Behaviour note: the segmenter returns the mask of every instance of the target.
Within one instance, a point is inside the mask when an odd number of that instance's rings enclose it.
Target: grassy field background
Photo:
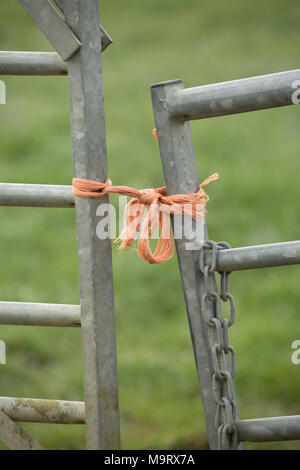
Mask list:
[[[113,182],[139,188],[163,185],[163,177],[157,145],[152,136],[153,120],[149,86],[159,81],[181,78],[188,87],[298,68],[300,59],[298,46],[300,10],[297,0],[234,1],[220,2],[189,0],[101,1],[101,22],[116,41],[103,55],[109,174]],[[171,449],[208,448],[177,262],[176,258],[161,266],[150,266],[138,258],[134,248],[125,253],[113,248],[116,306],[122,445],[126,449],[166,448]],[[211,239],[227,241],[237,246],[299,239],[299,144],[300,108],[295,106],[280,109],[194,122],[192,129],[201,181],[216,170],[221,174],[220,180],[209,187],[208,221]],[[299,395],[300,367],[291,363],[291,341],[300,338],[300,272],[298,266],[232,274],[231,289],[237,304],[236,322],[230,333],[230,341],[238,353],[238,373],[235,381],[241,418],[249,418],[300,413]],[[67,77],[4,77],[7,88],[7,104],[0,107],[0,182],[71,184],[72,166]],[[74,212],[70,210],[11,208],[0,208],[0,299],[11,301],[79,303],[78,277]],[[0,369],[0,394],[4,396],[51,398],[83,400],[80,330],[67,329],[11,327],[0,327],[0,338],[7,343],[7,364]],[[0,6],[0,50],[53,50],[16,0],[2,0]],[[85,448],[84,426],[23,425],[44,446],[51,449],[72,449]],[[300,449],[299,442],[247,445],[247,448]]]

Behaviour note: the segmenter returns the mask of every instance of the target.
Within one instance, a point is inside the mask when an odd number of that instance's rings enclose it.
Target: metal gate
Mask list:
[[[180,270],[192,340],[209,442],[210,449],[243,449],[243,441],[276,441],[300,439],[300,416],[294,416],[241,420],[239,418],[233,381],[236,371],[236,354],[234,348],[228,343],[228,328],[233,324],[235,316],[234,298],[229,291],[229,275],[231,271],[297,264],[300,264],[300,241],[245,247],[233,249],[225,242],[217,243],[209,239],[205,219],[200,229],[204,236],[205,243],[192,250],[186,250],[187,239],[176,239],[176,245]],[[189,121],[194,120],[296,104],[294,99],[295,85],[300,83],[300,70],[286,72],[185,89],[181,79],[159,83],[151,87],[153,108],[162,162],[168,194],[196,192],[199,188],[198,174],[194,153]],[[222,314],[222,302],[230,302],[230,317],[228,321]],[[221,275],[221,288],[217,290],[216,275],[218,271]]]
[[[111,246],[109,240],[99,240],[96,235],[96,210],[99,202],[94,199],[74,198],[71,186],[0,184],[0,205],[7,206],[76,208],[81,306],[0,302],[0,324],[82,327],[85,403],[5,397],[0,398],[0,438],[10,449],[38,449],[42,448],[16,422],[86,423],[87,449],[116,449],[120,448],[119,417]],[[300,439],[300,416],[281,417],[244,420],[239,419],[233,380],[236,372],[235,350],[228,342],[228,328],[233,324],[235,316],[234,298],[229,290],[229,275],[231,271],[296,264],[300,263],[300,241],[231,249],[227,242],[217,243],[209,239],[204,220],[205,243],[194,250],[186,250],[186,239],[176,240],[176,244],[209,442],[211,449],[243,449],[242,441],[262,441]],[[27,75],[69,75],[74,171],[74,176],[105,182],[107,175],[101,53],[110,42],[110,38],[99,24],[98,0],[54,0],[58,11],[50,0],[19,0],[58,53],[0,52],[0,74]],[[199,187],[189,121],[293,104],[294,82],[300,79],[300,71],[293,71],[212,85],[185,89],[181,80],[165,82],[151,86],[152,98],[160,149],[168,194],[196,192]],[[222,302],[230,302],[230,316],[228,320],[222,316]],[[217,289],[216,272],[221,273],[221,289]],[[99,204],[108,202],[104,196]]]
[[[70,186],[0,184],[0,206],[18,206],[75,208],[76,212],[80,289],[80,306],[0,302],[0,324],[32,325],[66,327],[81,327],[83,355],[85,403],[1,397],[0,402],[0,439],[11,449],[40,449],[40,445],[29,436],[15,421],[63,423],[86,423],[86,445],[88,449],[119,449],[120,442],[118,392],[112,265],[110,240],[99,240],[96,235],[96,210],[99,204],[107,203],[106,196],[99,201],[74,197]],[[55,5],[47,0],[19,0],[58,53],[0,52],[0,75],[68,75],[70,96],[74,176],[105,181],[107,177],[106,147],[101,52],[112,42],[99,23],[99,13],[98,0],[55,0]]]

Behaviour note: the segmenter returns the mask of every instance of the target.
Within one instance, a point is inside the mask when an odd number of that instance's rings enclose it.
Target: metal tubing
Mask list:
[[[244,270],[262,268],[300,264],[300,241],[291,241],[293,242],[288,242],[260,245],[243,247],[219,251],[217,262],[217,270],[227,272],[239,270]],[[207,252],[206,258],[208,262],[211,260],[212,254]]]
[[[187,239],[176,239],[176,246],[190,329],[198,377],[210,449],[218,449],[218,435],[215,420],[217,406],[213,390],[212,378],[213,374],[213,363],[208,335],[207,316],[212,315],[212,302],[205,313],[202,308],[201,300],[206,291],[204,280],[199,272],[198,261],[199,252],[186,249]],[[185,123],[170,118],[166,104],[169,95],[173,96],[181,92],[183,88],[182,80],[176,80],[153,85],[151,88],[152,102],[164,174],[168,194],[188,193],[197,191],[199,187],[198,173],[194,153],[190,127],[189,123]],[[212,273],[209,277],[209,292],[217,292],[215,277]],[[208,240],[206,225],[203,218],[203,226],[199,228]]]
[[[100,200],[76,197],[76,209],[81,307],[83,362],[84,366],[84,385],[86,409],[86,425],[87,449],[120,449],[120,433],[115,325],[111,243],[109,239],[101,240],[97,237],[96,228],[99,219],[96,214],[98,206],[109,202],[106,196]],[[99,0],[90,0],[86,3],[81,0],[64,1],[64,11],[66,22],[81,41],[82,48],[68,61],[74,168],[76,177],[90,179],[104,182],[108,175],[107,169],[105,123],[102,72],[101,39],[99,20]]]
[[[188,123],[184,124],[171,121],[165,105],[167,96],[171,94],[179,93],[183,87],[182,81],[178,80],[158,84],[151,87],[152,102],[165,180],[167,187],[168,194],[196,192],[199,187],[198,174],[193,152],[192,140]],[[199,281],[196,269],[195,252],[185,250],[185,240],[176,239],[176,246],[187,311],[200,389],[210,448],[217,449],[218,441],[215,425],[216,404],[212,391],[212,363],[207,342],[204,322],[201,317],[201,292],[199,296]]]
[[[83,402],[69,401],[38,399],[4,397],[0,397],[0,409],[14,421],[19,422],[48,423],[59,424],[85,424],[85,406]]]
[[[289,105],[293,105],[292,96],[295,91],[295,84],[300,81],[300,70],[290,71],[243,79],[225,82],[209,85],[171,91],[167,98],[167,104],[169,111],[171,117],[182,119],[186,121],[246,112]]]
[[[72,193],[72,186],[42,185],[21,184],[11,183],[0,183],[0,206],[11,206],[34,207],[48,207],[71,208],[75,206],[75,199]]]
[[[61,57],[55,52],[22,52],[6,51],[4,52],[0,52],[0,75],[20,75],[39,76],[62,75],[67,75],[68,71],[67,63],[63,61]]]
[[[5,325],[43,326],[62,327],[80,327],[81,323],[80,314],[80,306],[75,305],[55,304],[32,303],[12,302],[2,302],[0,304],[0,324]]]
[[[300,439],[300,416],[286,416],[282,417],[275,417],[255,419],[241,420],[236,422],[236,425],[239,441],[258,442],[278,441],[295,440]]]

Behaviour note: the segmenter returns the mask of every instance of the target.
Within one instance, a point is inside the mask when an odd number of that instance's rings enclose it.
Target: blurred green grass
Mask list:
[[[103,56],[109,175],[114,183],[139,187],[162,186],[163,176],[157,146],[152,136],[153,120],[149,89],[152,83],[181,77],[187,87],[297,68],[299,59],[298,36],[300,9],[296,0],[242,2],[231,0],[226,2],[165,0],[147,2],[114,0],[101,3],[101,21],[115,41]],[[207,448],[207,441],[176,258],[161,266],[149,266],[136,256],[135,249],[122,253],[113,248],[116,304],[122,443],[124,449],[161,448]],[[211,239],[226,239],[234,246],[299,239],[298,223],[300,212],[298,190],[300,113],[297,106],[191,123],[201,180],[216,170],[221,174],[220,180],[209,187],[208,221]],[[232,274],[231,289],[237,301],[237,318],[229,336],[238,353],[238,373],[235,381],[241,418],[248,418],[299,413],[299,368],[291,363],[291,342],[300,338],[299,303],[299,267],[291,267]],[[71,184],[72,167],[67,78],[5,77],[8,104],[0,107],[0,181],[5,182]],[[50,209],[0,208],[0,300],[71,303],[79,303],[74,211]],[[83,400],[80,330],[9,327],[1,326],[0,337],[7,345],[7,365],[1,367],[0,395]],[[0,50],[53,50],[17,1],[2,0],[0,7]],[[26,424],[25,428],[48,449],[84,449],[84,427]],[[247,444],[247,448],[299,449],[299,443]]]

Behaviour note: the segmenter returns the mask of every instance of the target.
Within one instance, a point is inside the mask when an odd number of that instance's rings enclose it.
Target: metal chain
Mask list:
[[[221,250],[231,248],[227,242],[215,242],[210,240],[205,242],[203,248],[200,253],[199,263],[200,271],[202,272],[204,281],[204,293],[201,301],[203,310],[207,324],[209,345],[211,350],[213,370],[212,383],[212,389],[216,403],[215,425],[218,431],[218,448],[222,450],[232,450],[238,448],[237,432],[235,422],[238,418],[237,407],[233,382],[236,372],[236,353],[234,348],[229,345],[228,332],[228,328],[234,323],[235,315],[235,305],[234,298],[229,291],[229,272],[221,272],[220,295],[216,288],[213,292],[209,280],[209,276],[216,273],[218,251]],[[229,320],[223,317],[222,306],[222,302],[229,302],[230,306],[230,313]],[[205,256],[207,249],[212,252],[211,264],[206,263]],[[212,303],[212,310],[207,308],[208,303]]]

